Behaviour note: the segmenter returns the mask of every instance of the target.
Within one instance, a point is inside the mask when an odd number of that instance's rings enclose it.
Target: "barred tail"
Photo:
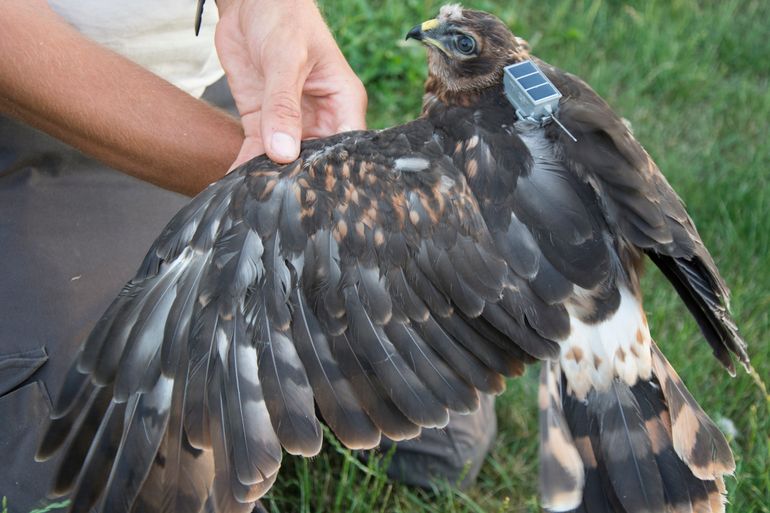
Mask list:
[[[729,446],[723,435],[696,402],[658,348],[652,344],[653,375],[650,380],[640,380],[632,386],[617,378],[604,390],[591,390],[583,401],[572,393],[558,362],[545,363],[541,374],[540,395],[541,458],[540,485],[543,507],[552,512],[610,513],[721,513],[725,511],[725,491],[723,476],[733,472],[735,465]]]

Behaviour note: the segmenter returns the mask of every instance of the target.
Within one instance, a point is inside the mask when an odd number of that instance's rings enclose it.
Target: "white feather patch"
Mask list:
[[[570,311],[570,336],[562,343],[560,361],[567,379],[569,390],[582,400],[592,388],[606,390],[616,376],[632,387],[640,378],[646,380],[651,378],[652,365],[651,356],[651,339],[640,301],[625,287],[620,287],[620,303],[616,312],[606,320],[595,324],[586,323],[580,320],[574,311]]]
[[[440,9],[438,18],[444,20],[449,20],[456,21],[462,19],[462,14],[463,10],[461,4],[458,3],[454,4],[448,4],[441,7]]]
[[[442,175],[439,186],[439,192],[446,193],[450,191],[456,184],[455,180],[445,175]]]
[[[431,164],[428,159],[420,157],[401,157],[394,161],[395,170],[409,172],[417,172],[427,170]]]

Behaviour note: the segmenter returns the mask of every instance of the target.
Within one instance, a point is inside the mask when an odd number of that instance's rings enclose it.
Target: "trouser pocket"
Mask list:
[[[42,463],[35,462],[34,457],[39,438],[48,421],[50,409],[50,400],[44,385],[39,380],[22,385],[29,378],[47,361],[48,357],[44,348],[26,351],[9,354],[0,354],[0,460],[0,496],[5,497],[9,513],[26,513],[48,502],[46,498],[53,470],[52,462]]]

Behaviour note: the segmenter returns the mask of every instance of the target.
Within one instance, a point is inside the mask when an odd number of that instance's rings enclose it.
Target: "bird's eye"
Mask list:
[[[472,54],[476,48],[476,44],[475,40],[471,37],[466,35],[460,35],[455,38],[455,45],[458,51],[463,54],[468,55]]]

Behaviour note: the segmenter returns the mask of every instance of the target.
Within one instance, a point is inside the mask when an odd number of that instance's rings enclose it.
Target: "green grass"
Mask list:
[[[770,377],[770,206],[770,97],[768,79],[770,47],[767,36],[770,3],[763,0],[546,1],[466,2],[466,6],[488,10],[502,17],[517,34],[529,40],[538,56],[587,80],[623,116],[632,122],[635,133],[681,195],[733,292],[733,311],[747,341],[758,376]],[[387,481],[379,464],[364,466],[340,446],[328,442],[324,454],[310,461],[287,459],[281,478],[266,499],[271,512],[464,512],[537,511],[537,448],[536,373],[531,371],[524,378],[510,382],[508,391],[497,401],[500,434],[475,487],[462,494],[446,483],[430,494]],[[727,480],[732,512],[770,512],[770,417],[768,398],[753,378],[742,372],[733,380],[719,367],[683,305],[659,273],[651,270],[645,278],[646,306],[654,336],[706,411],[713,417],[733,420],[739,433],[732,443],[737,462],[736,476]],[[441,3],[432,1],[321,0],[321,5],[343,51],[368,88],[370,103],[369,122],[372,127],[383,127],[413,119],[419,112],[423,80],[426,76],[424,50],[413,42],[403,43],[408,28],[434,15]]]

